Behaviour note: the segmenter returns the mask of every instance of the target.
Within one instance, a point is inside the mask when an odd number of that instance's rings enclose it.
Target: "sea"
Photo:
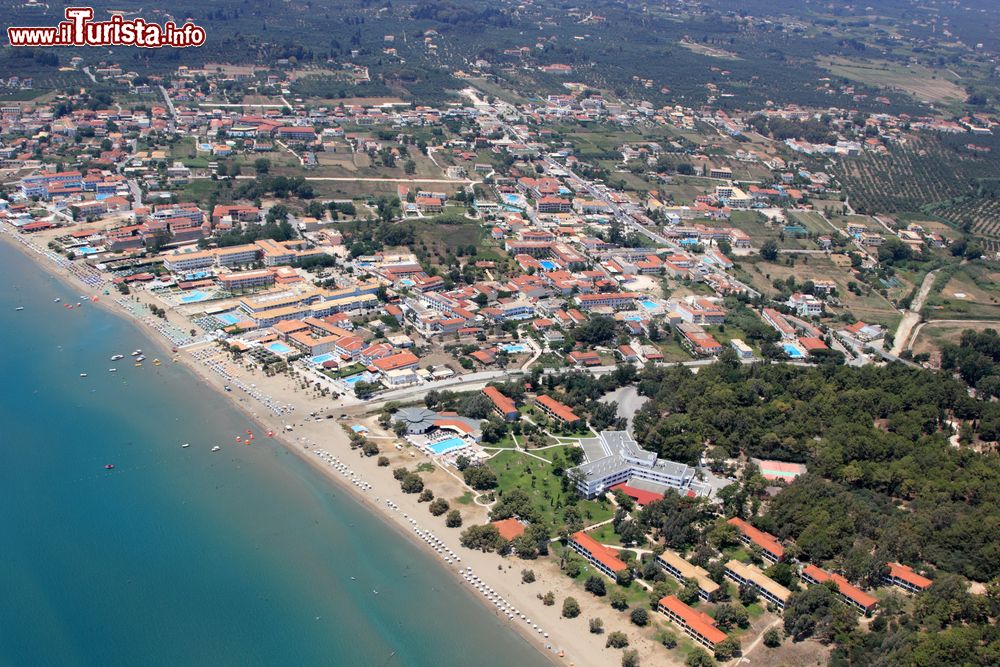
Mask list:
[[[0,241],[0,546],[0,665],[352,665],[382,666],[543,665],[551,663],[444,570],[440,561],[264,434],[222,396],[205,386],[180,364],[149,362],[160,354],[136,323],[89,304],[68,310],[86,291],[58,280],[5,241]],[[137,369],[128,353],[143,348],[149,360]],[[251,446],[234,442],[249,429],[256,433]]]

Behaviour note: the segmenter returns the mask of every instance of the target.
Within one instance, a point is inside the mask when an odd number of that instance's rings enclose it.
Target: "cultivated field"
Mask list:
[[[855,60],[836,56],[828,57],[824,56],[818,59],[818,64],[835,75],[872,86],[904,91],[923,101],[948,104],[963,101],[966,97],[965,90],[954,82],[954,75],[944,71],[933,70],[918,64],[907,65],[879,60]]]

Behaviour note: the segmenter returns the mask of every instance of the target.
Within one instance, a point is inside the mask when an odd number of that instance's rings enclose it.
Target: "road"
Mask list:
[[[920,322],[920,312],[933,284],[935,276],[938,270],[930,272],[925,276],[920,288],[909,309],[905,311],[894,336],[893,346],[890,352],[891,356],[899,356],[906,347],[913,329]]]
[[[164,99],[170,115],[171,119],[176,119],[176,111],[167,91],[163,85],[158,86],[158,87]]]

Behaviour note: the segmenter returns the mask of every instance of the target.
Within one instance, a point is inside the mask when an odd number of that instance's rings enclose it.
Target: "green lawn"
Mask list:
[[[562,491],[560,478],[553,475],[551,465],[514,451],[504,451],[489,460],[488,464],[494,469],[498,478],[498,491],[502,493],[515,489],[521,489],[527,493],[546,522],[553,524],[561,523],[564,509],[570,499],[570,493]],[[588,500],[579,500],[576,505],[587,525],[610,519],[614,512],[610,505]]]

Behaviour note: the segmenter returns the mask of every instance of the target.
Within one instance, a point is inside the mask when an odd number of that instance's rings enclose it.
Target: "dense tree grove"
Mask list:
[[[995,454],[950,446],[951,419],[976,424],[993,405],[971,398],[961,382],[943,374],[896,365],[858,369],[835,366],[804,368],[780,364],[745,366],[726,359],[696,374],[685,368],[646,368],[639,377],[640,392],[652,398],[635,416],[635,436],[644,446],[674,460],[696,463],[705,444],[721,448],[730,456],[742,455],[807,463],[811,473],[798,479],[771,503],[768,512],[753,521],[784,539],[794,540],[804,556],[815,561],[853,558],[852,570],[859,581],[878,571],[878,561],[929,562],[938,568],[984,581],[1000,575],[1000,510],[1000,462]],[[865,547],[872,547],[868,560],[858,557]],[[732,514],[746,510],[733,506]]]

